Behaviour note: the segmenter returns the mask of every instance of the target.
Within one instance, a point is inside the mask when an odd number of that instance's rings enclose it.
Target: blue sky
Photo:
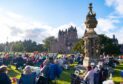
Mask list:
[[[7,40],[12,41],[14,41],[27,39],[31,39],[40,43],[42,42],[42,40],[49,36],[53,35],[53,36],[57,37],[57,34],[59,29],[63,29],[63,30],[67,28],[71,25],[76,26],[78,31],[78,36],[82,38],[85,27],[84,23],[88,9],[88,5],[91,1],[93,4],[93,9],[97,16],[96,16],[98,21],[98,25],[96,29],[97,33],[101,33],[105,34],[111,38],[114,33],[118,39],[120,43],[123,43],[123,40],[120,38],[123,38],[123,35],[121,35],[123,30],[123,24],[122,26],[123,16],[123,7],[122,5],[123,1],[121,0],[0,0],[0,28],[4,29],[2,30],[4,31],[0,34],[1,36],[0,38],[1,42],[6,42],[6,38],[8,37],[9,39]]]
[[[88,4],[91,2],[93,2],[94,8],[95,12],[96,10],[97,16],[98,17],[104,17],[112,11],[112,8],[106,8],[105,2],[102,0],[3,0],[0,2],[0,6],[7,9],[12,11],[18,14],[20,14],[27,17],[32,18],[34,20],[42,21],[46,24],[49,24],[53,26],[55,25],[59,25],[69,23],[70,21],[74,21],[77,25],[81,24],[82,20],[84,20],[87,12],[88,12]],[[103,11],[106,10],[105,12]]]

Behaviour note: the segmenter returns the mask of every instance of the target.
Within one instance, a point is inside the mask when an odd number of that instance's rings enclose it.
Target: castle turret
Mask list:
[[[118,45],[118,41],[116,37],[115,36],[114,34],[112,40],[113,40],[113,44],[114,44]]]

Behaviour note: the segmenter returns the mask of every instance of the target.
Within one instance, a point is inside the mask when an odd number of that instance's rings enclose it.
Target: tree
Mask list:
[[[37,51],[36,50],[37,43],[35,41],[29,40],[24,40],[23,44],[24,46],[24,51],[29,52]]]
[[[0,44],[0,52],[2,52],[6,49],[3,48],[5,48],[5,44]]]
[[[41,52],[47,50],[45,49],[43,44],[38,44],[36,48],[37,51]]]
[[[45,49],[43,44],[38,44],[34,41],[30,40],[23,40],[25,41],[20,41],[12,42],[8,43],[8,46],[10,51],[19,52],[24,52],[22,51],[31,52],[38,51],[43,52],[41,51],[46,51],[46,49]],[[0,46],[0,50],[1,52],[5,51],[5,48],[6,44],[2,44],[1,42]]]
[[[102,34],[100,36],[99,34],[100,42],[100,47],[101,51],[100,49],[100,54],[104,53],[107,54],[120,54],[120,47],[121,46],[114,44],[112,39]]]
[[[20,52],[24,51],[24,49],[23,42],[19,41],[14,43],[13,42],[12,50],[16,52]]]
[[[47,37],[47,38],[43,40],[44,46],[44,47],[48,49],[48,51],[50,51],[51,45],[54,40],[56,40],[54,36],[49,36],[51,37]]]
[[[84,43],[83,39],[79,39],[75,44],[73,47],[72,51],[75,52],[84,53]]]
[[[34,41],[30,40],[25,40],[23,43],[24,47],[24,51],[28,52],[41,51],[39,52],[45,51],[44,45],[42,44],[38,44]]]
[[[99,38],[100,50],[100,54],[104,54],[103,53],[112,55],[112,54],[116,55],[120,54],[120,46],[116,44],[115,45],[112,39],[108,37],[103,34],[101,34],[100,36],[99,34]],[[83,39],[79,39],[75,45],[74,46],[72,50],[75,52],[85,53],[84,52],[84,43]]]

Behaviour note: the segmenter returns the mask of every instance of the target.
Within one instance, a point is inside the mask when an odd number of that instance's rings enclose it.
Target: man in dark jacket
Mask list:
[[[25,62],[23,58],[22,59],[22,55],[18,55],[20,56],[16,58],[16,69],[20,68],[18,67],[23,67],[23,66]]]

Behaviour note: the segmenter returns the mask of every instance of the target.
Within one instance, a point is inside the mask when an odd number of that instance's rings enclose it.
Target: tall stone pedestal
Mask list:
[[[87,67],[87,66],[91,64],[89,63],[95,63],[96,66],[97,62],[98,64],[99,58],[95,58],[85,57],[83,61],[83,66]]]
[[[90,58],[88,57],[84,57],[83,64],[83,66],[87,67],[90,63]]]
[[[92,62],[97,63],[99,57],[99,53],[97,52],[99,52],[98,47],[99,45],[98,42],[99,44],[98,39],[98,35],[95,33],[86,33],[86,36],[83,37],[84,43],[84,52],[85,56],[83,61],[83,65],[86,66],[87,66]]]
[[[90,2],[89,7],[89,11],[86,17],[85,26],[86,24],[86,29],[83,37],[84,43],[84,55],[83,66],[87,66],[92,62],[97,63],[99,56],[99,41],[98,36],[94,30],[95,27],[96,29],[97,21],[95,17],[96,15],[97,14],[93,13],[92,9],[92,5]]]

